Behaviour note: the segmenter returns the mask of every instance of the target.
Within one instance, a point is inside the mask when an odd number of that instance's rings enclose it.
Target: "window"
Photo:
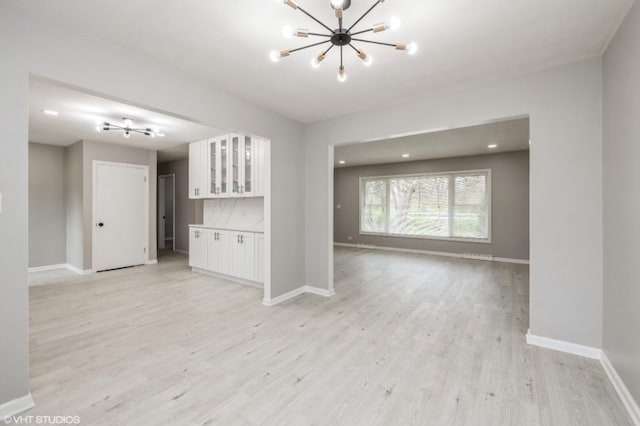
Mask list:
[[[361,202],[361,209],[360,234],[372,234],[428,238],[489,241],[490,205],[490,170],[382,177],[361,178],[360,184]]]

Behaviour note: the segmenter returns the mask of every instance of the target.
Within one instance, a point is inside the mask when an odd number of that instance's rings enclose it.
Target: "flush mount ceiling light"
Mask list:
[[[154,138],[159,135],[161,137],[166,136],[162,133],[159,133],[159,129],[145,128],[137,128],[133,127],[133,122],[130,118],[122,117],[123,125],[115,124],[108,122],[97,123],[96,128],[97,132],[106,131],[124,131],[124,138],[129,138],[132,133],[136,133],[143,134],[150,137]]]
[[[413,43],[389,43],[363,39],[356,36],[370,32],[377,33],[387,30],[397,30],[400,26],[400,19],[393,16],[389,21],[376,24],[367,29],[357,31],[353,30],[373,9],[386,0],[376,0],[374,5],[370,8],[348,28],[343,25],[343,12],[349,8],[352,0],[330,0],[330,5],[335,11],[335,15],[338,20],[338,29],[332,29],[306,11],[295,0],[275,0],[285,4],[295,10],[299,10],[324,28],[330,33],[318,33],[302,28],[295,30],[290,26],[285,26],[282,32],[286,39],[294,37],[307,38],[311,36],[326,38],[326,40],[298,48],[271,52],[270,57],[273,62],[277,62],[282,58],[288,57],[293,53],[310,48],[327,44],[331,44],[327,49],[322,51],[310,61],[313,68],[318,68],[329,52],[335,47],[340,48],[340,64],[337,77],[340,82],[346,82],[347,74],[344,65],[344,47],[349,46],[361,60],[365,66],[371,66],[373,58],[360,48],[356,47],[353,43],[367,43],[391,47],[399,51],[404,51],[413,56],[417,51],[417,45]]]

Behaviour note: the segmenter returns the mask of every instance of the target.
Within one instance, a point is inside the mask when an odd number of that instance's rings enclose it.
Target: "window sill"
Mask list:
[[[414,239],[429,240],[449,242],[461,242],[468,243],[487,244],[491,244],[492,242],[491,238],[482,239],[476,238],[467,238],[445,237],[428,236],[412,235],[396,234],[380,233],[373,233],[360,231],[359,235],[364,236],[371,236],[382,237],[395,238]]]

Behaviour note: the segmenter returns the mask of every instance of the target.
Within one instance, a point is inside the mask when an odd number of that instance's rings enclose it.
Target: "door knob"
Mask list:
[[[104,223],[101,222],[99,223],[98,224],[99,227],[104,227]]]

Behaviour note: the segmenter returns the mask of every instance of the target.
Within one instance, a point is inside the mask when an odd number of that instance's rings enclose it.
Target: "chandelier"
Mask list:
[[[363,50],[355,46],[354,43],[366,43],[391,47],[399,51],[404,51],[413,56],[417,51],[417,45],[413,43],[387,43],[359,38],[363,34],[370,33],[377,33],[387,30],[397,30],[401,24],[399,18],[393,17],[387,22],[376,24],[369,28],[357,31],[355,27],[377,6],[386,0],[376,0],[374,5],[369,9],[349,27],[345,27],[343,23],[343,13],[351,6],[351,0],[330,0],[331,7],[335,10],[335,15],[338,20],[338,29],[332,29],[306,11],[295,0],[278,0],[295,10],[299,10],[324,28],[329,33],[320,33],[312,32],[307,29],[299,29],[295,30],[290,26],[284,26],[283,35],[287,38],[297,37],[306,38],[311,36],[325,38],[325,40],[298,48],[271,52],[270,59],[274,62],[278,62],[282,58],[288,57],[293,53],[310,48],[330,43],[329,47],[311,60],[312,67],[318,68],[329,52],[335,47],[340,48],[340,64],[337,77],[340,82],[345,82],[347,78],[344,62],[344,47],[351,48],[367,67],[373,63],[373,58]]]
[[[156,136],[163,137],[166,135],[159,132],[159,129],[143,128],[139,128],[133,127],[133,120],[129,118],[122,118],[123,123],[122,125],[114,124],[109,122],[105,122],[97,123],[96,128],[97,132],[108,131],[124,131],[124,138],[130,138],[132,133],[136,133],[143,134],[152,138],[155,138]]]

